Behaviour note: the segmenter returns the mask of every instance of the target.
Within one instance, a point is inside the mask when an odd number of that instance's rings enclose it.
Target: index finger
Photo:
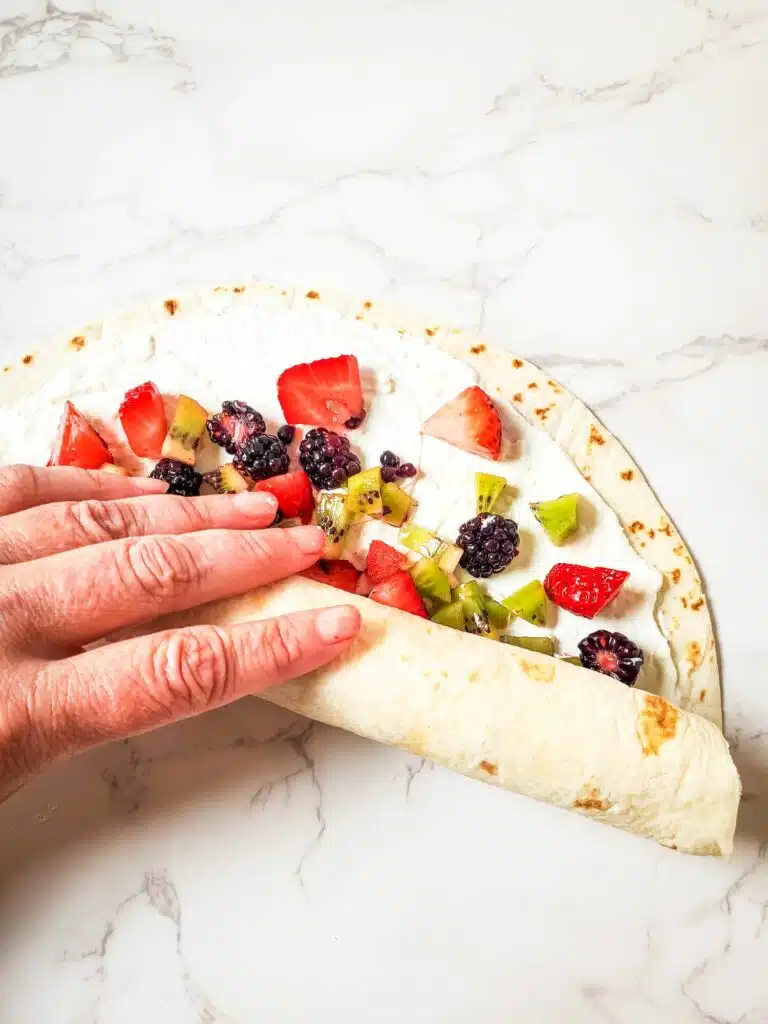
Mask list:
[[[145,494],[161,494],[167,492],[167,484],[162,481],[141,477],[129,477],[107,471],[78,469],[74,467],[60,466],[42,468],[19,464],[0,468],[0,517],[43,504],[55,502],[95,499],[104,500],[130,497]]]

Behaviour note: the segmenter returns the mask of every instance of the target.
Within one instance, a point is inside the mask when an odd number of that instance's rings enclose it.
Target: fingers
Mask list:
[[[57,718],[49,744],[61,755],[107,740],[122,738],[209,710],[317,669],[347,650],[360,628],[360,613],[352,606],[338,606],[222,628],[209,625],[167,631],[106,646],[51,665],[38,682],[36,697],[42,708],[57,708]]]
[[[0,519],[0,564],[24,562],[68,550],[117,539],[155,534],[178,534],[209,529],[254,529],[269,526],[273,521],[278,506],[273,496],[264,492],[244,492],[237,495],[216,495],[194,498],[185,498],[173,495],[158,495],[109,501],[93,498],[75,502],[60,502],[12,514]]]
[[[128,477],[106,471],[83,470],[72,467],[53,467],[41,468],[23,465],[14,465],[0,468],[0,517],[39,505],[68,500],[73,501],[93,499],[105,500],[152,493],[157,494],[165,493],[168,484],[150,478]]]
[[[7,614],[14,616],[31,643],[68,647],[81,646],[118,629],[244,591],[303,570],[315,561],[324,547],[325,535],[320,528],[310,526],[260,531],[210,530],[178,536],[154,536],[114,541],[25,563],[13,568],[14,602],[7,602]]]

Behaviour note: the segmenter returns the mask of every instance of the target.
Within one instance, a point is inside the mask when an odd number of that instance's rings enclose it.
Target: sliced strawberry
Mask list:
[[[386,543],[376,539],[371,542],[366,561],[366,573],[374,585],[382,582],[404,568],[408,560],[406,556]]]
[[[373,587],[373,583],[367,573],[363,572],[359,577],[356,588],[356,592],[359,596],[368,597]]]
[[[294,366],[284,371],[278,379],[278,398],[287,423],[330,426],[344,424],[351,420],[357,425],[364,415],[363,399],[358,362],[353,355],[340,355]]]
[[[404,571],[399,571],[385,581],[373,587],[369,595],[372,600],[385,605],[426,618],[427,614],[423,602],[409,573]]]
[[[167,423],[162,396],[152,381],[148,381],[126,392],[119,409],[119,417],[131,449],[138,457],[159,458],[167,430]]]
[[[422,433],[441,439],[465,451],[495,460],[500,458],[502,427],[498,413],[489,396],[479,387],[471,386],[445,404],[426,421],[422,428]]]
[[[300,517],[303,522],[309,522],[314,506],[313,494],[310,480],[304,470],[297,470],[288,473],[276,476],[257,482],[253,488],[254,491],[267,491],[273,494],[278,502],[278,507],[284,518]]]
[[[48,466],[62,465],[88,469],[100,469],[107,463],[113,463],[114,459],[103,439],[71,402],[67,401],[59,424],[57,436]]]
[[[317,563],[305,570],[301,575],[319,582],[328,584],[342,590],[352,593],[356,592],[360,572],[347,560],[332,560],[320,559]]]
[[[602,567],[591,567],[566,563],[557,563],[549,572],[544,581],[544,587],[548,597],[560,607],[582,617],[593,618],[607,606],[617,595],[629,576],[629,572]]]

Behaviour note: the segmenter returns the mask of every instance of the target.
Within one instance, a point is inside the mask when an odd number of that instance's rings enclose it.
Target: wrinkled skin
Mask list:
[[[267,492],[188,498],[166,495],[164,482],[61,467],[38,469],[16,465],[0,469],[0,800],[57,760],[103,742],[139,733],[229,702],[317,668],[345,651],[360,628],[359,612],[347,605],[223,629],[207,625],[178,629],[86,650],[82,648],[111,632],[282,578],[309,567],[321,554],[325,535],[315,527],[265,530],[275,517],[276,500]]]

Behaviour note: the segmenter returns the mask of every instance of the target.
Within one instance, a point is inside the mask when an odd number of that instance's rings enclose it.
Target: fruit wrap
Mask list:
[[[362,612],[363,630],[347,655],[297,681],[268,690],[262,697],[296,713],[408,751],[463,774],[584,815],[690,854],[727,855],[731,852],[740,796],[740,781],[722,732],[702,717],[676,708],[660,697],[616,683],[609,678],[553,658],[456,631],[309,580],[298,577],[152,623],[149,632],[189,623],[226,625],[343,603],[353,604]]]

